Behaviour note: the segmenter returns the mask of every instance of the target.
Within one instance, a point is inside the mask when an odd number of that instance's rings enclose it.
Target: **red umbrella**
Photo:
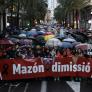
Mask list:
[[[0,45],[13,45],[14,44],[11,40],[5,39],[0,39]]]
[[[47,32],[43,35],[53,35],[53,33],[51,32]]]

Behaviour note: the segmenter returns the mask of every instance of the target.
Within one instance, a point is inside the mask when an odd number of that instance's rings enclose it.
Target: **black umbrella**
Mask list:
[[[77,33],[73,33],[67,32],[67,36],[68,34],[72,34],[70,35],[78,42],[83,42],[83,43],[87,41],[87,40],[84,36],[76,34]]]
[[[82,36],[87,42],[88,40],[88,39],[87,35],[81,32],[76,32],[75,34]]]

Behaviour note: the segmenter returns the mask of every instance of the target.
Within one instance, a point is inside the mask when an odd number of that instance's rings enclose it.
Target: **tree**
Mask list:
[[[13,2],[14,4],[15,0],[0,0],[0,8],[1,20],[3,21],[2,24],[4,24],[0,26],[2,26],[2,30],[5,34],[6,30],[6,10],[10,8],[13,13],[12,8],[13,10]],[[12,16],[12,13],[11,14]]]
[[[59,5],[55,10],[54,13],[55,18],[60,24],[63,20],[64,21],[66,14],[64,10],[63,12],[64,8]]]
[[[5,34],[6,26],[6,10],[9,5],[9,0],[5,1],[7,0],[0,0],[0,9],[1,21],[2,21],[1,26],[1,31],[4,31]]]
[[[34,22],[36,19],[39,23],[39,21],[44,19],[47,9],[47,5],[45,0],[35,0],[37,1],[31,0],[22,0],[22,5],[24,9],[26,12],[26,16],[25,16],[27,20],[31,21],[30,22],[30,25],[33,26],[34,26]]]
[[[89,4],[90,0],[69,0],[67,1],[67,0],[58,0],[59,3],[60,3],[61,9],[58,8],[56,9],[57,13],[61,11],[63,13],[63,15],[59,15],[59,16],[63,16],[64,15],[64,16],[66,15],[67,16],[67,15],[70,16],[72,12],[72,16],[73,16],[73,23],[76,20],[77,23],[76,23],[76,25],[78,27],[78,17],[79,17],[79,11],[80,11],[80,9],[84,8],[86,6]],[[63,11],[63,12],[62,11]],[[56,12],[55,13],[56,13]],[[56,14],[55,15],[56,15]],[[61,17],[60,18],[61,18]]]
[[[34,21],[37,20],[39,23],[39,21],[44,19],[47,9],[47,7],[46,0],[0,0],[0,12],[3,17],[3,30],[5,30],[6,24],[6,19],[5,21],[6,15],[6,9],[8,8],[11,12],[11,26],[13,24],[12,21],[13,21],[12,18],[13,13],[16,15],[17,27],[19,27],[19,20],[21,15],[21,19],[26,21],[30,22],[30,26],[33,26],[34,25]],[[13,10],[14,6],[16,9]]]

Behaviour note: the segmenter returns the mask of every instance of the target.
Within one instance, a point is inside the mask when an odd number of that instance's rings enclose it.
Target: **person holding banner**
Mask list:
[[[81,56],[83,57],[79,56],[81,57],[78,57],[76,64],[82,67],[81,68],[80,71],[78,67],[79,72],[78,70],[77,73],[77,79],[80,80],[84,79],[91,76],[91,69],[91,65],[90,65],[92,60],[91,60],[87,57]],[[89,72],[86,71],[90,70]]]
[[[57,51],[55,58],[55,61],[60,61],[63,57],[62,53],[59,52],[61,51]]]
[[[56,52],[57,51],[53,48],[51,52],[50,53],[53,60],[54,62],[55,60]]]

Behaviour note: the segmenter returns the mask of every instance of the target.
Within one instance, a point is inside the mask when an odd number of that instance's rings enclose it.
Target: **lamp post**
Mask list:
[[[91,8],[91,12],[90,15],[91,13],[91,18],[88,22],[90,25],[89,31],[92,31],[92,10]]]

